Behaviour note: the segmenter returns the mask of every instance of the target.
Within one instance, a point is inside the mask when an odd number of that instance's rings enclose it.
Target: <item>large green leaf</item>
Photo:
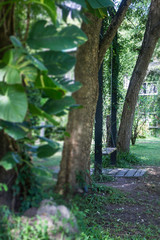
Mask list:
[[[37,58],[33,56],[25,49],[20,41],[15,36],[11,36],[10,39],[12,43],[15,48],[21,48],[19,49],[21,53],[24,53],[26,60],[29,60],[29,64],[30,63],[40,70],[43,71],[47,71],[47,69],[41,61]],[[17,49],[16,50],[17,52]]]
[[[91,7],[95,9],[102,8],[110,6],[114,6],[114,3],[110,0],[87,0]]]
[[[47,69],[41,61],[37,58],[35,57],[37,56],[33,56],[29,54],[28,55],[27,57],[35,67],[42,71],[47,72]]]
[[[15,48],[23,48],[22,44],[15,36],[11,36],[10,39]]]
[[[29,61],[26,57],[27,52],[24,52],[23,48],[15,48],[17,49],[13,49],[6,52],[2,60],[4,64],[8,64],[1,70],[1,74],[3,78],[5,77],[5,82],[7,82],[9,84],[21,84],[22,81],[21,76],[22,75],[26,77],[24,78],[33,82],[37,74],[37,70],[35,68],[31,67],[31,61]],[[4,74],[5,71],[5,75]]]
[[[9,64],[13,62],[13,52],[10,48],[10,50],[6,51],[3,56],[2,60],[5,64]]]
[[[75,63],[75,58],[65,53],[60,52],[48,51],[44,51],[46,52],[42,52],[38,54],[43,58],[44,64],[48,70],[48,74],[51,75],[58,76],[63,75],[69,71],[70,70],[71,70]]]
[[[0,161],[0,166],[2,166],[6,171],[10,170],[16,166],[16,165],[21,163],[21,160],[19,155],[13,152],[8,152]]]
[[[39,4],[46,10],[48,14],[51,18],[54,24],[56,21],[57,14],[56,10],[55,1],[51,0],[28,0],[28,2]]]
[[[82,85],[81,83],[77,81],[75,83],[74,80],[64,79],[58,79],[57,82],[59,85],[60,86],[70,92],[74,92],[80,89]]]
[[[29,104],[29,109],[30,113],[34,116],[39,116],[46,119],[50,122],[55,125],[59,125],[59,123],[53,119],[53,117],[48,114],[43,110],[39,108],[32,104]]]
[[[85,0],[72,0],[72,2],[74,2],[80,5],[85,8],[87,7],[86,4]]]
[[[75,101],[71,96],[67,96],[59,100],[53,100],[51,99],[46,102],[43,107],[43,110],[49,114],[56,114],[73,105],[75,105]]]
[[[16,140],[23,139],[26,135],[28,131],[28,128],[23,124],[17,123],[13,123],[5,121],[0,120],[0,126],[2,126],[5,132],[10,136]]]
[[[60,99],[64,96],[65,92],[66,91],[55,84],[55,82],[50,78],[46,75],[39,75],[36,80],[35,85],[37,88],[42,89],[45,93],[47,97],[55,99]]]
[[[40,146],[37,151],[37,157],[40,158],[46,158],[51,156],[55,153],[56,153],[57,150],[56,150],[49,145],[50,144],[46,144],[41,146]]]
[[[44,158],[49,157],[56,153],[59,149],[59,144],[56,142],[52,140],[42,137],[40,137],[40,139],[47,142],[48,144],[43,145],[39,147],[38,146],[37,152],[37,156],[40,158]]]
[[[27,86],[29,82],[34,82],[36,80],[38,73],[37,69],[35,67],[29,66],[27,66],[21,69],[21,74],[23,74],[25,83],[26,83]]]
[[[14,51],[13,50],[10,50],[6,51],[2,59],[2,61],[4,64],[4,68],[0,69],[0,74],[2,79],[4,79],[5,76],[5,82],[9,83],[10,84],[14,84],[21,83],[21,79],[19,69],[18,71],[18,66],[17,66],[14,54]]]
[[[20,85],[8,85],[5,83],[1,82],[0,85],[0,119],[7,121],[14,122],[22,122],[24,119],[26,115],[27,109],[27,97],[23,87]]]
[[[3,65],[3,68],[0,68],[0,82],[3,81],[4,81],[4,79],[6,72],[5,65]]]
[[[74,25],[68,26],[63,28],[59,30],[53,25],[46,25],[47,21],[42,20],[38,22],[33,26],[29,36],[29,38],[27,42],[30,47],[35,49],[44,48],[50,49],[56,51],[60,51],[77,47],[84,43],[87,39],[86,35],[84,33],[81,29]]]
[[[7,66],[9,67],[6,67],[6,72],[5,81],[9,84],[19,84],[21,83],[21,79],[20,72],[15,68],[11,66]]]

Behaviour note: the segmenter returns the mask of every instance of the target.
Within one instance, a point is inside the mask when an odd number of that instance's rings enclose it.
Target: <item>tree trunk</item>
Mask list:
[[[85,183],[89,183],[89,172],[87,173],[90,169],[90,149],[92,137],[92,132],[95,114],[96,106],[98,95],[98,59],[99,37],[101,26],[102,21],[88,12],[87,16],[89,20],[89,23],[82,23],[82,29],[86,34],[88,38],[88,41],[78,49],[77,53],[75,71],[75,79],[83,84],[80,90],[73,94],[73,96],[77,103],[82,105],[82,109],[75,109],[71,111],[70,110],[67,131],[71,136],[65,138],[63,153],[61,164],[61,168],[58,179],[57,185],[57,189],[59,193],[63,194],[68,192],[70,188],[76,189],[80,187],[85,187]]]
[[[56,190],[61,194],[66,194],[70,191],[75,191],[79,188],[85,189],[86,185],[90,182],[90,149],[92,138],[93,126],[95,115],[96,107],[98,96],[98,71],[104,56],[112,41],[116,33],[118,28],[122,22],[124,18],[126,12],[132,0],[123,0],[118,11],[116,15],[111,22],[109,29],[104,36],[103,40],[100,45],[99,39],[100,29],[101,31],[102,20],[94,16],[90,13],[86,14],[89,20],[89,23],[82,23],[82,29],[86,34],[89,40],[77,50],[77,58],[75,69],[75,80],[82,83],[82,88],[73,95],[77,103],[82,105],[83,107],[79,109],[72,110],[69,114],[69,116],[67,128],[67,132],[69,132],[70,136],[65,138],[63,152],[62,157]],[[107,42],[104,40],[108,38]]]
[[[131,79],[125,100],[119,131],[118,138],[118,150],[123,152],[127,152],[129,151],[131,135],[135,109],[140,89],[146,75],[147,69],[151,59],[153,53],[157,42],[160,37],[160,0],[152,0],[151,3],[149,14],[143,41],[140,53],[135,66]]]
[[[14,4],[6,4],[1,8],[0,15],[0,34],[0,48],[1,50],[11,44],[9,37],[12,35],[14,35]],[[4,53],[4,51],[0,51],[0,59],[1,59]],[[5,2],[5,0],[1,0],[1,2]]]
[[[0,26],[0,49],[3,51],[0,51],[0,59],[1,59],[4,53],[5,49],[5,47],[8,47],[11,43],[9,39],[9,36],[14,35],[14,5],[8,4],[10,5],[4,5],[0,13],[0,23],[2,23]],[[15,206],[12,206],[13,200],[13,192],[12,187],[15,182],[17,175],[16,171],[12,169],[12,170],[7,171],[2,167],[0,167],[0,183],[2,183],[6,184],[8,188],[8,192],[3,191],[0,191],[0,205],[4,204],[10,207],[10,208]],[[16,152],[18,151],[18,147],[15,141],[6,134],[5,134],[3,130],[1,130],[0,133],[0,161],[2,158],[7,152],[12,151]]]

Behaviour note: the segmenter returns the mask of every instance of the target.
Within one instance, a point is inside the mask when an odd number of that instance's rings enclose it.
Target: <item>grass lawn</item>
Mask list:
[[[160,138],[149,137],[151,138],[142,139],[138,139],[135,146],[131,146],[131,153],[132,153],[139,157],[141,161],[140,160],[140,165],[147,165],[160,166]]]
[[[62,152],[63,142],[59,142],[60,146],[59,150],[52,156],[48,158],[44,159],[45,158],[41,159],[37,159],[36,156],[33,160],[35,165],[43,165],[43,166],[48,168],[58,166],[60,165],[60,163],[62,156]]]

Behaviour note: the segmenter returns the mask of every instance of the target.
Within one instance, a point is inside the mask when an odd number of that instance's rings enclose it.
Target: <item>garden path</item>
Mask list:
[[[137,168],[132,169],[124,168],[117,168],[111,169],[103,168],[102,171],[103,174],[106,175],[112,176],[115,177],[142,177],[147,171],[146,167],[145,169],[139,168],[141,169]],[[54,173],[58,173],[59,171],[59,167],[54,167],[53,170]],[[91,170],[91,174],[92,174],[94,170],[92,167]]]

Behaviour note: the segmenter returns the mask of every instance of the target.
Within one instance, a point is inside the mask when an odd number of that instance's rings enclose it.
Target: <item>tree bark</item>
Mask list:
[[[100,64],[116,33],[117,29],[122,21],[128,8],[129,4],[125,8],[121,3],[120,10],[112,20],[110,29],[104,38],[105,39],[107,38],[107,34],[109,39],[107,42],[103,42],[100,46],[99,38],[100,30],[101,30],[102,20],[94,16],[90,13],[86,13],[88,20],[89,18],[89,23],[82,23],[82,29],[86,34],[88,38],[88,41],[78,49],[77,53],[75,71],[75,80],[82,83],[82,88],[73,95],[77,103],[82,105],[83,107],[79,109],[72,110],[69,114],[69,116],[67,128],[67,132],[69,132],[70,136],[65,138],[62,159],[60,167],[60,171],[58,176],[58,180],[56,188],[57,192],[64,195],[71,191],[76,191],[79,187],[84,189],[90,181],[90,150],[92,138],[93,125],[94,121],[99,88],[98,83],[98,72]],[[132,0],[123,0],[122,3],[130,3]]]
[[[0,59],[2,58],[4,53],[6,49],[5,48],[10,46],[11,44],[9,37],[14,34],[14,4],[8,4],[3,6],[0,13],[0,24],[1,22],[0,29],[0,55]],[[8,192],[2,191],[0,191],[0,205],[4,204],[10,207],[10,208],[15,206],[12,205],[13,196],[13,192],[12,187],[15,182],[17,175],[16,171],[12,169],[12,170],[7,171],[2,167],[0,167],[0,183],[2,183],[6,184],[8,188]],[[7,152],[12,151],[17,152],[18,150],[18,146],[15,140],[7,135],[7,133],[6,135],[2,129],[0,132],[0,160],[5,156]]]
[[[135,109],[138,98],[138,96],[141,86],[146,75],[147,69],[151,59],[153,53],[157,42],[160,37],[160,0],[152,0],[151,3],[149,14],[143,41],[140,53],[137,60],[131,79],[126,96],[122,114],[118,137],[118,141],[117,146],[118,146],[118,150],[123,152],[127,152],[129,151],[132,128],[132,126],[134,117]]]
[[[90,170],[90,149],[92,137],[92,132],[97,100],[98,98],[98,59],[99,37],[101,26],[101,20],[88,13],[87,16],[89,20],[89,23],[82,23],[82,29],[86,34],[88,38],[88,41],[78,49],[76,58],[77,62],[75,68],[75,79],[83,84],[82,85],[81,89],[73,94],[73,96],[77,103],[82,105],[82,109],[77,109],[70,111],[69,116],[67,131],[70,135],[70,137],[66,137],[64,142],[63,155],[61,163],[61,169],[58,177],[57,188],[59,193],[63,194],[68,192],[70,187],[72,187],[71,190],[79,188],[81,184],[85,183],[89,183],[89,174],[86,170]]]
[[[5,52],[1,50],[11,44],[9,37],[12,35],[14,35],[14,4],[6,4],[1,8],[0,15],[0,48],[0,60]],[[1,2],[5,2],[5,0],[1,0]]]

